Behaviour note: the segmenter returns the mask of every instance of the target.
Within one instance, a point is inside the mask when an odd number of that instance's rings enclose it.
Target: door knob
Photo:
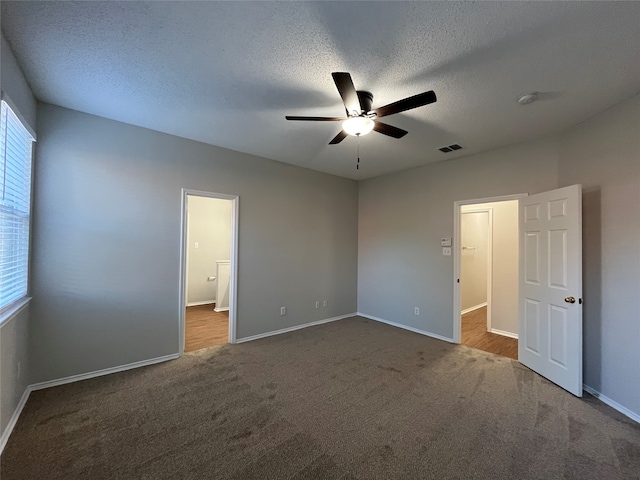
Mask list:
[[[568,297],[567,297],[563,300],[568,303],[573,303],[571,304],[575,303],[576,299],[572,296]]]

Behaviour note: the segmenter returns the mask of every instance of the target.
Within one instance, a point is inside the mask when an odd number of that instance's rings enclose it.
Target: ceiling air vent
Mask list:
[[[453,144],[451,145],[439,148],[440,151],[446,153],[453,151],[459,150],[463,148],[463,147],[458,144]]]

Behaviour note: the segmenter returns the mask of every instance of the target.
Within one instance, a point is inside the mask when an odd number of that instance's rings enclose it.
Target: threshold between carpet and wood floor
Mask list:
[[[491,353],[508,357],[515,360],[518,360],[518,340],[516,339],[493,333],[487,331],[487,307],[483,306],[470,312],[463,314],[461,322],[461,344]]]
[[[226,344],[229,340],[229,311],[215,312],[215,303],[188,307],[186,308],[185,323],[185,353],[190,352],[204,348]]]
[[[528,479],[532,478],[599,479],[636,478],[640,468],[640,425],[592,397],[576,398],[511,359],[433,339],[357,316],[246,343],[216,347],[188,354],[177,360],[33,392],[0,460],[1,479],[210,479],[442,479],[455,478]]]

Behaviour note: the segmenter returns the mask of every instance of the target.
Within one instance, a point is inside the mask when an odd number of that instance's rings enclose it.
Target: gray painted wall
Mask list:
[[[629,100],[571,129],[561,137],[560,145],[559,184],[563,186],[579,183],[583,185],[583,223],[584,373],[585,383],[640,416],[640,135],[640,95]]]
[[[373,316],[448,338],[453,337],[453,256],[442,256],[441,237],[453,237],[454,201],[476,199],[509,194],[541,192],[557,187],[557,142],[553,139],[541,141],[497,150],[452,161],[442,162],[361,182],[359,194],[359,240],[358,311]],[[420,307],[420,316],[413,315],[415,306]]]
[[[357,251],[357,182],[247,155],[46,104],[38,104],[38,130],[40,139],[36,172],[32,330],[33,370],[35,383],[140,361],[178,352],[180,228],[182,188],[240,195],[237,336],[241,338],[355,312],[356,308]],[[314,309],[316,299],[328,299],[328,308]],[[287,306],[287,316],[279,316],[280,306]]]
[[[30,320],[30,307],[28,306],[0,326],[0,437],[4,437],[6,427],[19,404],[21,398],[30,382],[30,366],[28,342],[28,335]],[[7,42],[2,35],[0,43],[0,89],[8,95],[17,109],[20,116],[33,129],[36,125],[36,102],[27,83]],[[20,374],[18,377],[18,364],[20,364]]]
[[[3,434],[23,395],[29,384],[28,339],[29,318],[30,313],[28,304],[17,314],[0,326],[0,376],[1,380],[0,391],[0,432]]]
[[[640,216],[638,212],[640,201],[640,97],[637,96],[556,137],[419,168],[362,182],[360,186],[358,311],[449,338],[452,334],[452,259],[441,255],[439,238],[452,236],[453,201],[516,193],[535,193],[577,183],[583,184],[584,342],[584,383],[640,416],[640,302]],[[376,279],[381,277],[394,279],[391,291]],[[413,305],[422,307],[420,317],[413,316]]]

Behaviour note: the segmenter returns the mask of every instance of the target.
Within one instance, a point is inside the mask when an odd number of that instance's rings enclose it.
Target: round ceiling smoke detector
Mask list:
[[[538,94],[535,92],[523,95],[518,98],[518,103],[521,105],[526,105],[534,102],[539,99],[538,98]]]

